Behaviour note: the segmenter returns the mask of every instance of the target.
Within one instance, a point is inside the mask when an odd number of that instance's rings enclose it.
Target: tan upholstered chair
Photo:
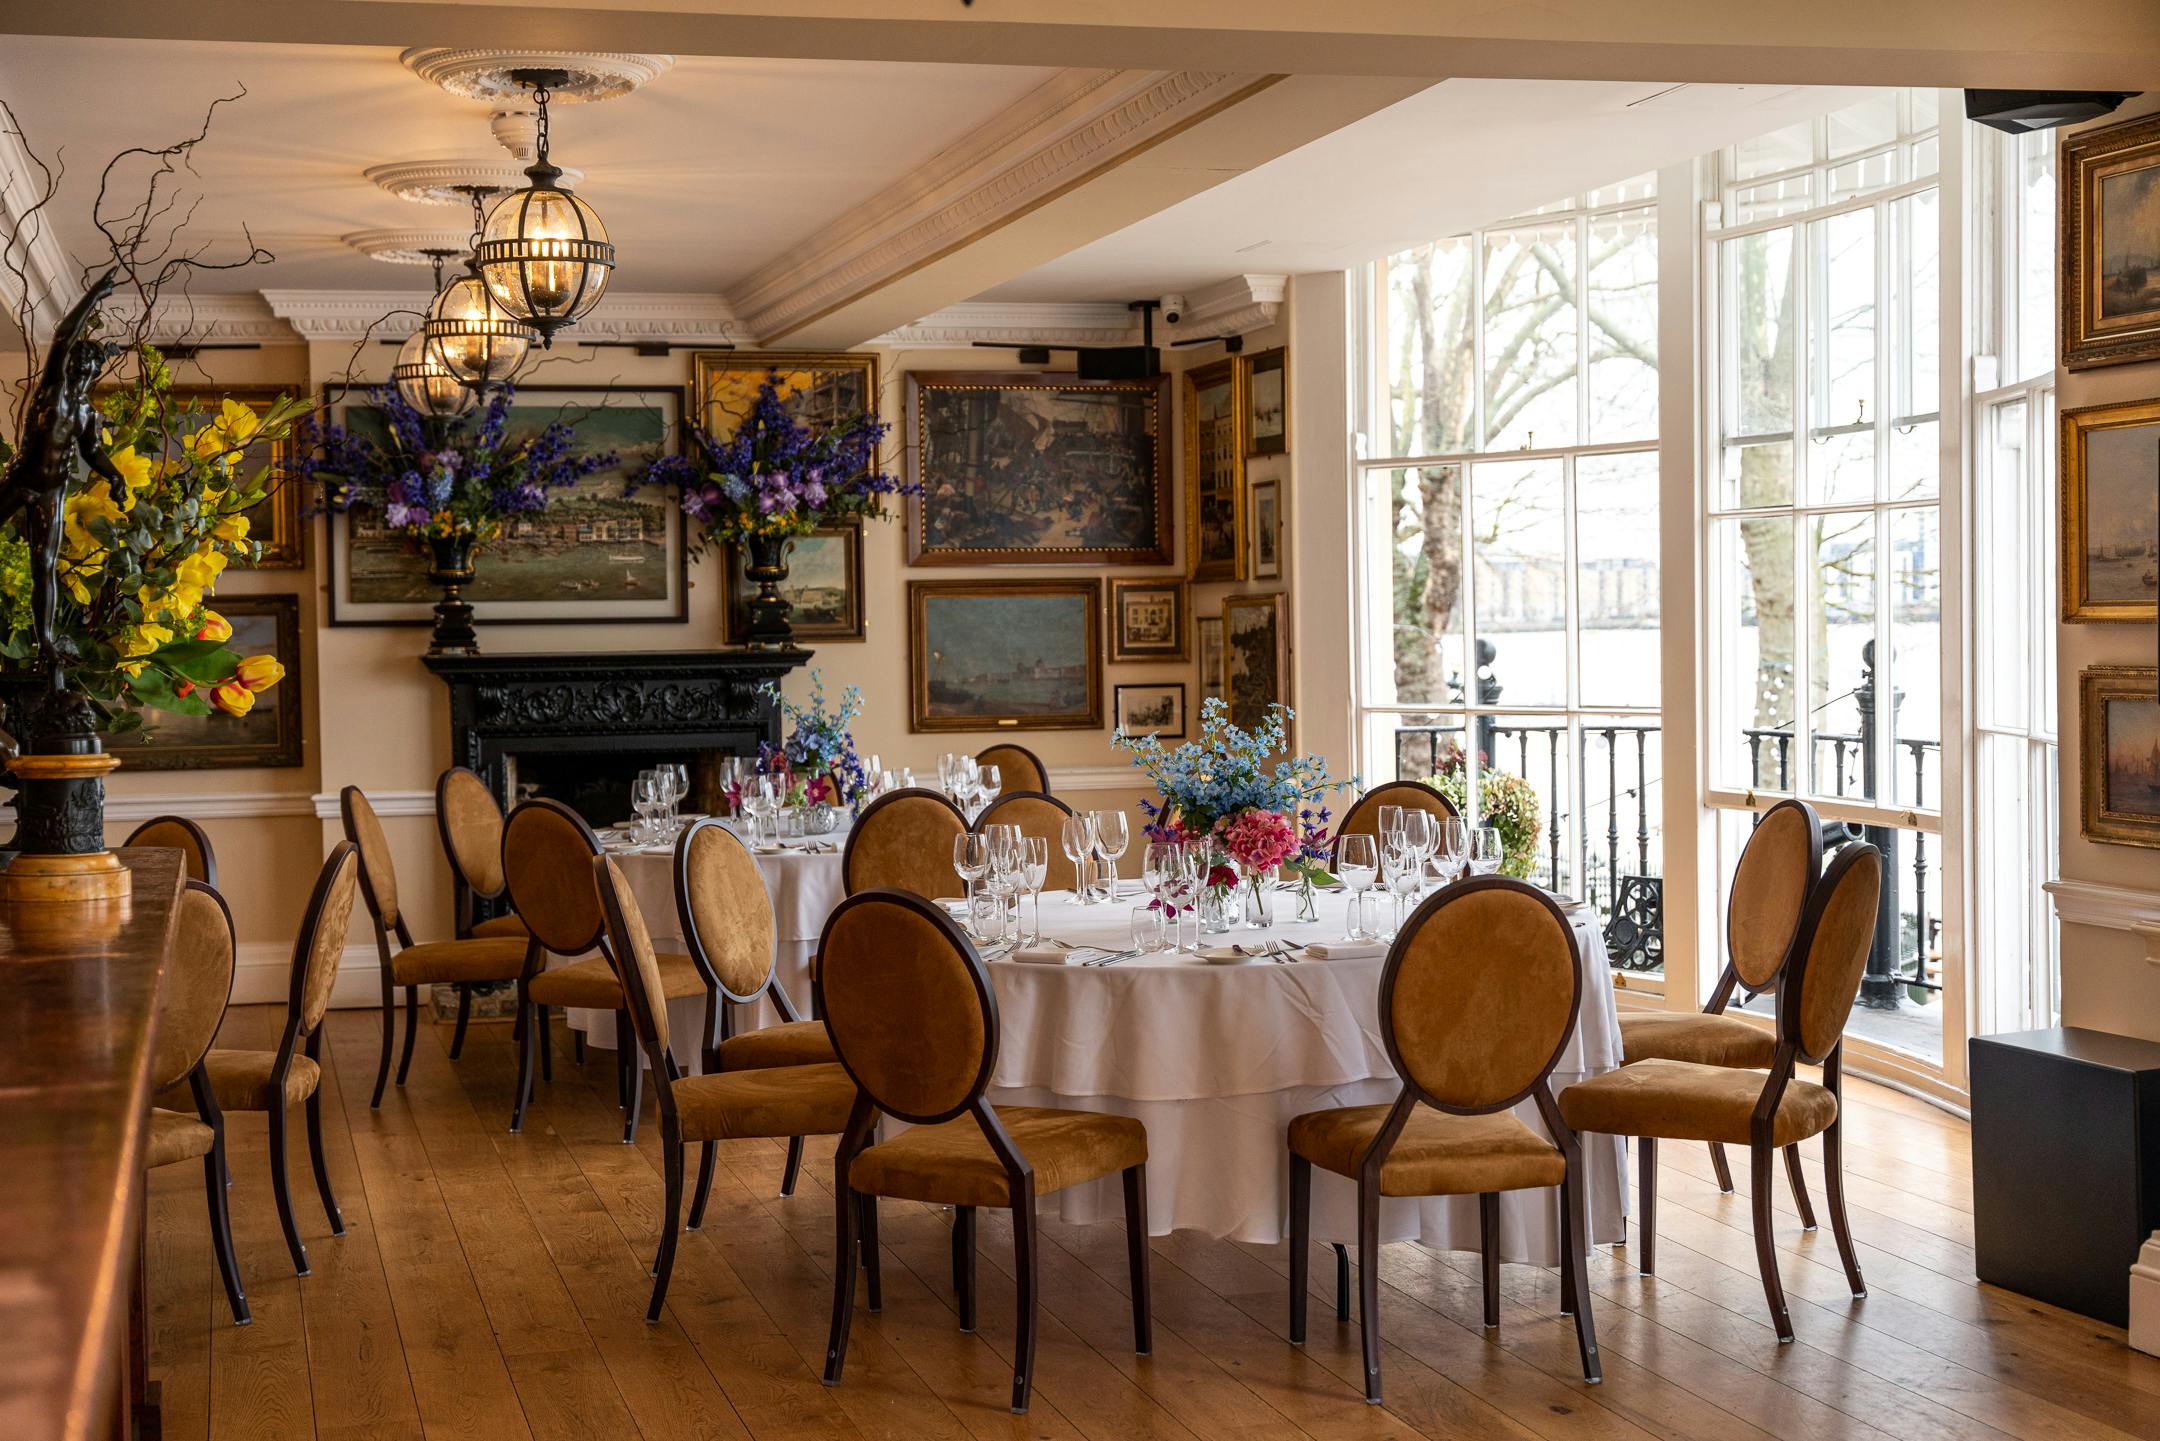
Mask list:
[[[664,1303],[678,1240],[684,1178],[683,1147],[693,1143],[701,1145],[699,1177],[687,1224],[693,1231],[701,1225],[711,1186],[717,1141],[836,1134],[844,1128],[855,1105],[856,1087],[839,1065],[830,1062],[684,1076],[673,1057],[662,970],[634,894],[615,862],[603,855],[590,859],[593,882],[604,912],[611,950],[621,961],[624,997],[646,1057],[655,1074],[655,1100],[662,1130],[665,1207],[647,1321],[657,1323]]]
[[[1054,891],[1076,890],[1076,864],[1062,849],[1061,824],[1074,813],[1064,802],[1041,792],[1029,791],[1006,791],[977,817],[974,828],[979,831],[992,824],[1017,825],[1025,837],[1044,839],[1047,843],[1049,862],[1045,888]]]
[[[503,814],[494,795],[476,773],[464,767],[453,767],[441,773],[435,789],[435,809],[439,832],[458,890],[455,934],[460,940],[472,937],[526,939],[526,928],[514,912],[475,920],[476,903],[493,901],[505,894],[502,866]],[[467,988],[460,985],[461,1015],[467,1006]]]
[[[358,786],[345,786],[339,796],[345,838],[356,846],[361,857],[362,890],[378,949],[383,1010],[382,1045],[370,1106],[379,1108],[388,1078],[396,1027],[396,988],[405,988],[406,1030],[396,1076],[398,1086],[405,1085],[419,1026],[418,989],[420,985],[451,984],[458,988],[461,1003],[449,1056],[455,1061],[461,1053],[469,1010],[469,985],[475,982],[516,980],[522,970],[526,947],[523,939],[493,938],[415,943],[403,917],[398,880],[388,841],[376,812]],[[393,933],[400,949],[390,949]]]
[[[1378,834],[1379,809],[1387,804],[1425,810],[1442,819],[1457,819],[1459,814],[1452,802],[1435,788],[1422,782],[1398,780],[1383,783],[1369,789],[1352,804],[1337,828],[1337,834]]]
[[[967,832],[967,821],[958,807],[938,792],[915,788],[889,792],[866,807],[851,829],[843,855],[843,882],[849,894],[880,888],[904,890],[931,899],[963,895],[963,884],[953,865],[953,838]]]
[[[1578,1019],[1583,985],[1580,952],[1573,930],[1550,897],[1524,882],[1491,875],[1442,889],[1411,916],[1392,947],[1379,984],[1381,1038],[1404,1086],[1393,1104],[1349,1107],[1303,1114],[1289,1124],[1291,1225],[1290,1340],[1302,1345],[1306,1322],[1312,1167],[1355,1179],[1358,1191],[1359,1308],[1366,1400],[1382,1402],[1378,1324],[1378,1215],[1382,1196],[1479,1195],[1486,1326],[1498,1326],[1498,1197],[1504,1190],[1560,1189],[1562,1313],[1573,1311],[1585,1380],[1597,1384],[1601,1375],[1586,1273],[1587,1223],[1580,1148],[1553,1098],[1549,1076]],[[1550,1137],[1539,1135],[1511,1113],[1524,1099],[1535,1100]]]
[[[1794,1337],[1780,1281],[1772,1234],[1771,1176],[1775,1151],[1822,1134],[1828,1210],[1852,1295],[1866,1295],[1843,1198],[1840,1120],[1842,1037],[1872,945],[1882,878],[1882,854],[1873,846],[1859,842],[1841,848],[1813,890],[1778,987],[1775,1055],[1766,1071],[1657,1059],[1639,1061],[1571,1086],[1560,1097],[1561,1114],[1576,1130],[1651,1139],[1666,1138],[1749,1146],[1751,1163],[1751,1197],[1758,1264],[1772,1318],[1781,1343]],[[1794,1078],[1796,1064],[1822,1065],[1821,1086]],[[1645,1233],[1654,1230],[1653,1194],[1645,1192],[1641,1222]]]
[[[230,1227],[223,1118],[203,1065],[229,1004],[235,973],[236,942],[232,920],[223,898],[206,884],[191,879],[184,890],[160,1000],[150,1078],[158,1100],[176,1108],[154,1106],[149,1113],[146,1170],[202,1158],[213,1247],[235,1325],[247,1325],[252,1317],[238,1274]],[[193,1116],[176,1109],[183,1101],[193,1104]]]
[[[624,1144],[635,1140],[644,1076],[633,1049],[635,1042],[591,864],[602,852],[597,838],[582,818],[557,801],[536,798],[513,809],[504,829],[504,867],[508,894],[532,936],[519,977],[519,1074],[510,1130],[519,1133],[531,1093],[535,1060],[549,1068],[548,1012],[550,1007],[614,1011],[619,1102],[626,1112]],[[718,995],[688,956],[666,953],[657,958],[667,998],[703,996],[707,1004],[706,1036],[717,1035]],[[564,965],[543,969],[549,954],[581,958]]]
[[[311,1156],[320,1197],[334,1235],[344,1235],[344,1227],[327,1172],[321,1123],[321,1026],[333,991],[356,896],[362,891],[359,849],[348,840],[333,847],[318,876],[295,944],[286,1022],[275,1052],[210,1049],[201,1064],[216,1105],[225,1113],[259,1111],[267,1115],[271,1178],[283,1232],[298,1274],[305,1276],[311,1271],[293,1213],[287,1175],[286,1118],[289,1108],[304,1103]]]
[[[176,815],[163,815],[146,821],[135,829],[122,844],[127,847],[154,847],[179,849],[183,854],[187,878],[214,889],[217,885],[217,867],[211,842],[202,827],[188,818]]]
[[[1783,969],[1824,862],[1823,832],[1815,810],[1804,802],[1789,798],[1762,814],[1736,865],[1727,910],[1727,963],[1702,1011],[1629,1012],[1619,1018],[1624,1062],[1655,1059],[1762,1070],[1772,1065],[1778,1044],[1775,1027],[1724,1014],[1737,989],[1747,999],[1772,989]],[[1816,1226],[1797,1147],[1785,1150],[1786,1173],[1805,1230]],[[1656,1140],[1646,1138],[1639,1147],[1639,1184],[1644,1195],[1641,1217],[1653,1215],[1657,1167]],[[1655,1234],[1645,1224],[1639,1229],[1637,1262],[1643,1274],[1655,1274]],[[1709,1146],[1716,1181],[1724,1193],[1734,1189],[1723,1144]]]
[[[974,1232],[977,1207],[1011,1209],[1018,1299],[1012,1408],[1024,1413],[1029,1403],[1035,1344],[1037,1283],[1036,1198],[1112,1174],[1122,1173],[1136,1352],[1150,1353],[1146,1184],[1147,1132],[1137,1119],[1085,1111],[991,1106],[984,1098],[1000,1044],[998,1008],[985,968],[954,923],[933,903],[907,891],[879,890],[856,893],[836,908],[822,933],[818,979],[822,1013],[843,1067],[862,1089],[835,1156],[836,1257],[854,1256],[859,1224],[872,1311],[879,1309],[875,1198],[882,1196],[954,1207],[953,1261],[962,1330],[974,1328]],[[835,1300],[824,1383],[840,1381],[853,1305],[855,1265],[835,1264]],[[869,1144],[880,1111],[912,1128],[878,1144]]]
[[[1039,758],[1028,748],[1007,741],[988,746],[975,757],[979,765],[996,765],[1000,771],[1001,789],[1006,793],[1023,790],[1051,794],[1051,787],[1047,769]]]

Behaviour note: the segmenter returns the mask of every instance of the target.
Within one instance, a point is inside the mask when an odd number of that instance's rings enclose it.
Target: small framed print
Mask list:
[[[1287,370],[1285,349],[1279,347],[1240,358],[1244,374],[1242,432],[1242,453],[1248,457],[1287,454]]]
[[[2065,622],[2151,622],[2160,611],[2160,398],[2122,404],[2085,407],[2061,412],[2060,615]]]
[[[1152,736],[1165,740],[1183,739],[1186,734],[1186,686],[1181,683],[1118,684],[1114,689],[1114,717],[1118,731],[1131,736]]]
[[[1110,584],[1111,642],[1109,659],[1113,662],[1160,660],[1183,661],[1189,656],[1186,636],[1190,589],[1186,582],[1140,579],[1113,579]]]
[[[1196,626],[1199,672],[1199,694],[1202,700],[1223,698],[1225,694],[1224,683],[1224,621],[1221,616],[1197,619]]]
[[[1256,580],[1280,579],[1281,573],[1280,539],[1281,480],[1271,478],[1251,482],[1249,488],[1250,499],[1251,575]]]
[[[1189,579],[1196,582],[1245,580],[1246,557],[1243,459],[1240,452],[1241,372],[1233,356],[1184,373],[1182,380]]]
[[[1272,708],[1287,705],[1289,651],[1283,594],[1228,596],[1223,603],[1226,639],[1225,689],[1231,723],[1249,732],[1264,724]]]
[[[2160,668],[2103,666],[2085,669],[2080,676],[2080,727],[2082,740],[2081,831],[2085,838],[2102,843],[2160,848]]]
[[[862,524],[858,518],[819,528],[788,543],[788,578],[778,584],[779,595],[791,605],[788,617],[792,633],[799,641],[856,642],[864,640]],[[724,547],[727,583],[722,609],[722,642],[740,644],[749,632],[748,604],[757,587],[747,578],[745,557],[741,545],[731,542]]]

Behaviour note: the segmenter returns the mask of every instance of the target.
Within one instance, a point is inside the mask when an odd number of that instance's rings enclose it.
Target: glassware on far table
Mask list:
[[[1075,900],[1082,905],[1093,903],[1092,889],[1089,883],[1090,862],[1096,843],[1093,816],[1087,813],[1075,813],[1062,819],[1060,827],[1061,852],[1075,865]]]
[[[640,772],[633,780],[631,790],[631,805],[639,820],[632,833],[632,839],[639,845],[650,844],[656,832],[658,814],[665,804],[665,790],[659,774],[649,769]]]
[[[1424,892],[1427,878],[1426,866],[1436,852],[1438,845],[1437,817],[1420,809],[1408,809],[1404,815],[1402,833],[1405,844],[1415,851],[1417,859],[1417,885],[1414,894],[1421,897]]]
[[[1105,862],[1102,882],[1105,900],[1116,899],[1117,863],[1129,847],[1129,833],[1126,816],[1123,811],[1105,810],[1090,812],[1095,834],[1094,851]]]
[[[1198,951],[1200,935],[1198,901],[1205,879],[1202,860],[1198,847],[1172,843],[1160,863],[1162,877],[1158,894],[1165,908],[1166,918],[1172,932],[1172,948],[1182,954]],[[1183,937],[1186,918],[1191,917],[1193,925],[1192,940],[1189,946]]]
[[[1377,808],[1375,836],[1384,849],[1393,837],[1401,834],[1404,824],[1405,808],[1398,805],[1383,805]]]
[[[1400,933],[1404,918],[1404,903],[1413,897],[1420,883],[1422,863],[1417,851],[1399,832],[1394,845],[1383,844],[1381,857],[1382,879],[1394,902],[1390,938]]]
[[[970,934],[980,936],[976,904],[977,884],[990,867],[991,855],[988,839],[979,833],[967,832],[953,837],[953,866],[964,881],[967,906],[967,924]]]
[[[993,902],[994,924],[988,928],[991,940],[1019,939],[1018,899],[1025,887],[1024,849],[1016,844],[1004,844],[1002,838],[992,838],[990,846],[990,863],[987,874],[988,889]]]
[[[1450,883],[1461,878],[1468,859],[1470,842],[1470,832],[1467,823],[1459,817],[1438,818],[1439,837],[1436,852],[1440,874],[1444,883]]]
[[[1042,929],[1040,896],[1048,874],[1050,853],[1048,840],[1044,837],[1023,837],[1022,841],[1025,884],[1034,901],[1034,928],[1027,938],[1027,944],[1040,944],[1042,940]]]
[[[1336,842],[1335,872],[1351,893],[1345,940],[1353,941],[1371,938],[1363,926],[1363,892],[1372,886],[1378,873],[1378,849],[1375,837],[1361,832],[1341,835]]]
[[[1470,834],[1469,867],[1474,875],[1489,875],[1500,871],[1505,859],[1504,845],[1498,828],[1483,825]]]
[[[998,797],[1002,788],[1000,767],[993,765],[976,767],[974,793],[979,804],[985,808]]]

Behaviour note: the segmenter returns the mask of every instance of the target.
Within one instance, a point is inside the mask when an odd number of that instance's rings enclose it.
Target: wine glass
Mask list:
[[[1060,841],[1063,854],[1074,863],[1076,900],[1082,905],[1092,903],[1091,889],[1088,883],[1088,861],[1094,850],[1096,841],[1092,816],[1086,813],[1074,813],[1061,820]]]
[[[1042,940],[1041,893],[1048,874],[1050,852],[1047,837],[1022,837],[1022,852],[1025,884],[1034,901],[1035,920],[1033,930],[1027,938],[1027,944],[1040,944]]]
[[[1393,899],[1391,935],[1399,935],[1403,923],[1404,902],[1414,895],[1421,879],[1422,863],[1417,851],[1398,834],[1397,844],[1382,846],[1382,866],[1383,880]]]
[[[1403,818],[1403,841],[1415,854],[1417,884],[1415,894],[1423,894],[1427,877],[1426,866],[1437,849],[1438,841],[1436,818],[1431,813],[1418,809],[1408,809]]]
[[[1374,836],[1362,833],[1349,833],[1339,837],[1336,844],[1335,871],[1350,892],[1349,920],[1345,940],[1355,941],[1369,938],[1363,927],[1363,892],[1372,886],[1378,872],[1378,848]]]
[[[1481,826],[1472,833],[1469,852],[1470,870],[1477,875],[1488,875],[1500,871],[1505,859],[1502,839],[1497,828],[1490,826]]]
[[[990,865],[988,871],[988,888],[993,899],[996,921],[990,940],[1003,940],[1007,934],[1009,917],[1011,935],[1017,944],[1019,930],[1018,915],[1018,897],[1025,884],[1024,851],[1005,837],[990,837]]]
[[[1096,811],[1089,814],[1095,831],[1095,852],[1104,862],[1104,885],[1107,899],[1116,899],[1117,863],[1129,847],[1129,833],[1126,814],[1121,811]]]
[[[1443,879],[1450,882],[1461,878],[1469,854],[1470,834],[1468,824],[1458,816],[1439,820],[1439,841],[1437,849]]]
[[[977,766],[975,780],[975,793],[980,804],[986,807],[997,798],[1001,790],[1001,774],[998,766]]]
[[[1197,901],[1204,882],[1204,870],[1198,847],[1172,843],[1161,863],[1161,888],[1158,894],[1168,912],[1173,950],[1183,953],[1197,952],[1199,940]],[[1189,913],[1194,918],[1193,942],[1188,946],[1184,940],[1184,920]]]
[[[1398,805],[1383,805],[1378,808],[1376,836],[1383,849],[1394,843],[1394,839],[1403,832],[1405,809]]]
[[[657,832],[657,817],[667,803],[666,783],[657,771],[648,769],[639,773],[633,781],[631,793],[632,808],[639,818],[639,823],[634,832],[634,839],[641,844],[651,843]]]
[[[971,933],[977,933],[976,893],[977,883],[991,866],[990,844],[985,836],[974,832],[965,832],[953,838],[953,864],[956,872],[965,880],[968,926]]]

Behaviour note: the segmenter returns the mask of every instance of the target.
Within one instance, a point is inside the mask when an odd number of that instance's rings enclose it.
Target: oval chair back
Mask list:
[[[941,793],[913,787],[888,793],[866,807],[850,832],[843,855],[843,883],[849,895],[873,889],[898,889],[931,899],[962,895],[962,881],[953,868],[953,839],[968,832],[964,813]]]
[[[590,882],[601,910],[622,985],[626,1009],[658,1077],[672,1083],[676,1070],[669,1049],[671,1037],[665,989],[656,953],[640,907],[630,885],[613,859],[601,854],[589,858]],[[672,1106],[671,1086],[664,1083],[655,1088],[662,1104]]]
[[[1001,742],[987,747],[976,756],[977,765],[994,765],[999,768],[1002,789],[1006,792],[1029,791],[1049,795],[1051,790],[1047,769],[1039,758],[1026,747],[1007,742]]]
[[[938,1124],[972,1110],[988,1115],[980,1104],[998,1048],[998,1009],[985,968],[954,923],[933,903],[912,892],[882,889],[855,893],[837,907],[824,927],[814,988],[836,1055],[864,1096],[879,1109],[912,1125]]]
[[[677,842],[673,869],[674,891],[686,951],[700,972],[728,1001],[743,1003],[757,999],[772,984],[776,950],[776,923],[768,891],[750,850],[716,818],[708,817],[691,824]]]
[[[1873,944],[1882,877],[1882,853],[1870,843],[1854,843],[1840,849],[1814,889],[1779,986],[1776,1021],[1781,1045],[1806,1064],[1821,1064],[1838,1048]]]
[[[475,772],[463,767],[452,767],[440,775],[435,790],[435,807],[439,833],[455,879],[480,900],[494,900],[504,889],[502,850],[505,820],[495,797]]]
[[[1572,927],[1551,898],[1532,885],[1504,877],[1486,875],[1450,885],[1417,909],[1392,947],[1382,976],[1379,1007],[1383,1042],[1399,1073],[1420,1099],[1444,1111],[1472,1115],[1507,1109],[1536,1094],[1547,1111],[1545,1084],[1576,1023],[1582,995],[1581,952]]]
[[[537,944],[558,955],[577,956],[600,945],[606,921],[592,877],[591,859],[603,853],[597,838],[582,817],[560,802],[538,797],[516,806],[506,821],[503,836],[503,874],[511,904]]]
[[[191,879],[183,891],[160,1004],[151,1067],[152,1091],[173,1087],[188,1077],[212,1046],[228,1006],[235,979],[236,933],[226,902],[213,888]]]
[[[1383,783],[1368,790],[1351,805],[1337,828],[1337,834],[1378,834],[1379,811],[1382,806],[1394,805],[1425,810],[1442,819],[1456,819],[1460,816],[1453,803],[1435,788],[1421,782],[1397,780]]]
[[[355,899],[364,893],[364,864],[359,847],[349,840],[335,845],[320,871],[295,943],[287,1025],[274,1072],[280,1083],[296,1040],[306,1038],[313,1053],[315,1039],[331,998],[345,946]]]
[[[1722,978],[1709,1008],[1720,1011],[1735,982],[1753,996],[1775,984],[1793,949],[1823,867],[1824,837],[1818,814],[1805,802],[1789,798],[1766,810],[1749,837],[1736,865],[1727,907],[1728,982]]]
[[[361,891],[371,915],[381,927],[399,930],[401,944],[412,944],[401,925],[399,888],[392,857],[380,819],[360,787],[348,785],[340,791],[340,808],[345,838],[356,847],[361,863]]]
[[[1045,886],[1048,890],[1076,890],[1076,864],[1062,849],[1061,825],[1074,814],[1071,807],[1054,797],[1037,791],[1008,791],[990,804],[978,817],[973,828],[980,833],[993,824],[1016,824],[1025,837],[1043,839],[1047,845],[1049,864]]]
[[[132,832],[122,844],[127,847],[150,847],[175,848],[183,853],[187,879],[215,889],[217,883],[217,868],[212,844],[202,827],[190,819],[177,815],[163,815],[145,821]]]

